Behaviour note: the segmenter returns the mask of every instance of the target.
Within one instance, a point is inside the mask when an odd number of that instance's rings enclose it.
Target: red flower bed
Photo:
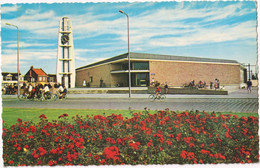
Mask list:
[[[120,115],[103,116],[99,115],[82,117],[83,116],[75,116],[72,122],[68,121],[68,114],[64,114],[58,117],[58,121],[49,122],[44,114],[38,117],[41,120],[37,123],[30,122],[17,119],[18,123],[9,127],[4,124],[2,139],[3,137],[3,157],[5,166],[46,165],[52,166],[57,165],[89,165],[118,164],[193,164],[216,163],[253,163],[259,161],[259,155],[258,118],[254,117],[243,117],[239,118],[235,115],[220,115],[217,117],[214,112],[210,114],[197,112],[185,112],[177,114],[178,113],[167,111],[160,111],[155,114],[150,114],[146,111],[138,113],[134,113],[132,118],[124,118]]]

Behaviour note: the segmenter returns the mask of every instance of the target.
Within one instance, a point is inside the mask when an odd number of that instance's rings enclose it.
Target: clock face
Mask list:
[[[61,42],[62,44],[66,44],[69,40],[69,36],[66,34],[65,34],[61,36]]]

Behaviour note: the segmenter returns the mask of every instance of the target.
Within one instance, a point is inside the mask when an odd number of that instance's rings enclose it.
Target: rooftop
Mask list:
[[[37,75],[42,76],[47,76],[47,75],[41,68],[39,69],[34,68],[32,69]]]
[[[167,55],[153,54],[143,53],[139,53],[131,52],[130,55],[130,59],[150,60],[166,60],[179,61],[196,62],[200,62],[219,63],[227,63],[238,64],[240,63],[235,60],[218,59],[208,58],[193,57],[183,56]],[[80,67],[75,70],[78,70],[83,69],[102,64],[116,61],[122,59],[127,59],[128,57],[128,53],[126,53],[100,61],[84,66]]]

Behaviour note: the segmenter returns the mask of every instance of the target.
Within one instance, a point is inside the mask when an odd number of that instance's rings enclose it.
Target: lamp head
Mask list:
[[[125,13],[121,10],[119,10],[120,13]]]
[[[6,23],[6,25],[12,25],[10,23]]]

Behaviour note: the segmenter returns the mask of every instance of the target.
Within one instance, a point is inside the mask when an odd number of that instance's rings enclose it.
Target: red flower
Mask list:
[[[99,133],[98,132],[99,139],[102,140],[102,135]]]
[[[132,148],[137,150],[138,149],[140,148],[138,147],[140,144],[140,142],[135,142],[137,143],[129,143],[129,146],[132,146]]]
[[[195,144],[194,143],[190,143],[189,146],[190,148],[195,147]]]
[[[246,121],[245,122],[247,121],[247,118],[243,116],[239,119]]]
[[[171,146],[172,144],[172,142],[170,141],[166,141],[167,144]]]
[[[34,126],[30,126],[29,128],[32,133],[35,133],[37,130]]]
[[[9,164],[13,164],[14,162],[15,161],[11,160],[7,163]]]
[[[43,114],[39,116],[39,118],[44,119],[46,119],[46,116]]]
[[[40,159],[37,163],[37,165],[40,165],[42,162]]]
[[[240,118],[236,115],[234,115],[233,118],[237,119]]]
[[[108,142],[114,144],[116,144],[116,141],[113,139],[109,137],[105,140]]]
[[[100,162],[100,164],[104,165],[105,164],[106,164],[105,158],[104,160],[103,158]]]
[[[33,139],[35,137],[31,135],[27,137],[30,139]]]
[[[232,139],[232,136],[228,133],[230,132],[226,132],[225,134],[226,138],[228,138]]]
[[[106,159],[111,159],[115,160],[117,155],[118,157],[120,154],[119,155],[119,150],[116,146],[112,146],[110,147],[106,147],[104,150],[103,155],[105,155]]]
[[[33,157],[37,159],[38,157],[39,159],[39,155],[38,154],[34,154]]]
[[[190,160],[194,158],[195,156],[193,152],[189,152],[188,155],[188,159]]]
[[[153,146],[152,140],[149,140],[148,144],[147,142],[147,147],[152,146]]]
[[[57,163],[57,161],[52,161],[52,160],[48,162],[49,167],[50,166],[58,164]]]
[[[18,122],[22,122],[22,119],[18,118],[17,120]]]
[[[174,135],[173,134],[169,134],[168,137],[170,138],[174,138]]]
[[[192,137],[184,137],[183,139],[186,143],[190,143],[190,141],[194,141],[196,139]],[[178,136],[178,135],[177,134],[177,136]]]
[[[30,147],[27,145],[25,145],[24,148],[28,149]]]
[[[186,159],[188,152],[184,150],[183,149],[180,155],[183,159]]]
[[[51,154],[56,154],[57,153],[57,149],[52,149],[48,152]]]
[[[201,149],[201,151],[199,151],[203,154],[210,154],[210,151],[206,151],[208,150]]]
[[[181,140],[181,136],[182,136],[180,132],[178,135],[177,133],[176,140],[179,141]]]
[[[44,156],[47,152],[46,151],[43,147],[39,147],[41,148],[38,148],[39,153],[40,151],[40,156]]]
[[[163,135],[161,134],[154,134],[154,137],[158,137],[160,139],[160,143],[163,143],[164,141]]]
[[[65,116],[64,115],[61,115],[57,118],[61,118]]]
[[[94,158],[96,160],[98,160],[100,158],[99,155],[95,155]]]

